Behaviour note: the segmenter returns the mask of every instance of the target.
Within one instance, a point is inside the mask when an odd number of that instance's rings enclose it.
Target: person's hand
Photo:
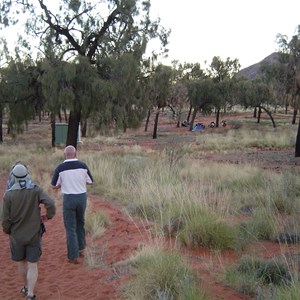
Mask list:
[[[55,185],[57,186],[51,185],[52,189],[56,191],[60,189],[61,187],[61,185]]]
[[[46,222],[48,219],[46,215],[42,215],[41,217],[41,221],[44,222]]]

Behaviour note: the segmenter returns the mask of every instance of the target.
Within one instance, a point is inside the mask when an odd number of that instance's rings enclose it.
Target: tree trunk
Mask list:
[[[52,147],[55,147],[55,142],[56,138],[55,131],[55,114],[53,113],[51,113],[51,118],[50,116],[51,122],[51,143]]]
[[[220,109],[217,109],[216,116],[216,127],[219,127],[220,111]]]
[[[257,121],[257,123],[260,123],[261,115],[261,107],[258,107]]]
[[[253,113],[253,118],[256,118],[257,114],[257,107],[255,107]]]
[[[81,127],[81,133],[82,137],[86,137],[87,133],[87,120],[86,119],[82,122]]]
[[[296,124],[297,110],[298,109],[294,109],[293,111],[293,115],[292,122],[293,125]]]
[[[144,131],[147,132],[150,119],[151,113],[150,108],[148,111],[146,122]]]
[[[194,108],[193,114],[192,115],[192,119],[190,123],[189,131],[192,131],[194,122],[197,114],[197,108]]]
[[[299,118],[298,124],[298,128],[296,140],[295,151],[295,157],[300,157],[300,120]]]
[[[276,125],[274,120],[270,111],[265,108],[261,106],[260,108],[259,106],[260,115],[261,113],[262,108],[266,113],[267,113],[271,120],[274,128],[276,128]]]
[[[191,114],[192,109],[192,105],[190,105],[189,112],[188,113],[187,120],[185,121],[189,122]]]
[[[66,146],[71,145],[72,145],[76,148],[77,148],[78,132],[78,130],[80,122],[80,112],[75,112],[71,111],[69,117],[68,127],[67,140]]]
[[[157,139],[157,130],[158,126],[159,114],[159,108],[157,112],[156,111],[155,121],[153,135],[153,139]]]

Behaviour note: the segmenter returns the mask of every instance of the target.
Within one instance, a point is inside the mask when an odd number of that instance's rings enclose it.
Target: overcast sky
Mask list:
[[[254,0],[250,1],[242,0],[151,0],[151,13],[152,17],[160,17],[163,26],[172,30],[169,46],[169,59],[163,62],[168,63],[177,58],[181,62],[199,62],[203,68],[205,60],[209,65],[213,56],[218,56],[224,61],[228,56],[232,59],[238,58],[243,68],[258,62],[277,50],[276,36],[278,33],[286,35],[290,38],[296,34],[298,25],[300,25],[300,0]]]
[[[210,64],[214,56],[219,56],[222,60],[238,58],[242,69],[260,61],[278,49],[275,36],[279,33],[288,36],[289,39],[298,32],[296,30],[300,22],[300,0],[253,0],[249,1],[243,0],[151,0],[151,15],[152,19],[160,18],[163,26],[172,30],[168,45],[169,51],[169,58],[161,62],[165,64],[171,64],[171,60],[178,60],[182,62],[200,63],[203,69]],[[148,52],[154,48],[158,48],[158,44],[150,43]],[[12,28],[8,28],[9,33],[10,37]],[[47,3],[52,3],[54,0],[47,0]]]

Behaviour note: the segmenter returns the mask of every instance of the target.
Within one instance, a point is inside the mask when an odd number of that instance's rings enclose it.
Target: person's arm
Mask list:
[[[11,230],[11,226],[10,211],[10,203],[8,199],[4,196],[3,202],[2,215],[2,224],[3,232],[7,234],[10,234]]]
[[[94,180],[92,175],[88,167],[87,168],[87,173],[86,184],[91,185],[93,184]]]
[[[59,182],[59,172],[57,167],[56,169],[53,176],[51,180],[51,185],[52,189],[55,189],[56,190],[61,188],[61,184]]]
[[[55,202],[43,189],[39,187],[39,191],[40,203],[44,203],[43,204],[46,210],[46,218],[48,219],[52,219],[56,212],[56,209]],[[44,216],[43,219],[45,219]]]

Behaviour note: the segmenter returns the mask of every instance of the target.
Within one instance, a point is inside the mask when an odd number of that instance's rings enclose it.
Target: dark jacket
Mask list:
[[[10,234],[15,241],[19,243],[27,243],[38,233],[41,227],[41,211],[40,204],[43,204],[46,211],[47,218],[50,219],[55,215],[56,209],[54,200],[38,186],[33,187],[35,188],[29,189],[11,190],[5,192],[3,200],[2,225],[4,233]]]

